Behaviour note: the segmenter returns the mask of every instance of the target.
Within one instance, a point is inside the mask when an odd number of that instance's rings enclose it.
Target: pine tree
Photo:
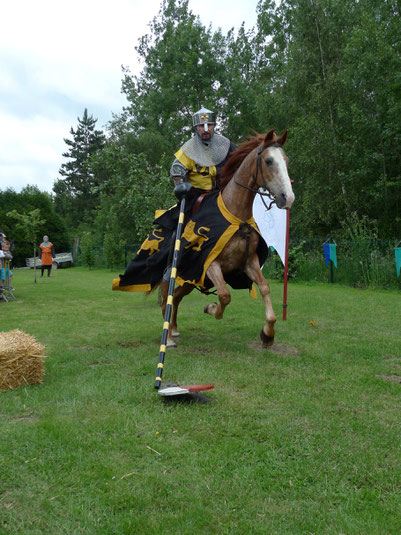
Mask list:
[[[96,206],[98,195],[93,188],[98,185],[91,167],[91,157],[102,149],[105,143],[105,136],[102,130],[96,130],[96,120],[85,108],[82,119],[78,117],[78,126],[76,130],[71,127],[70,133],[73,139],[63,138],[69,149],[61,155],[70,160],[60,166],[59,174],[62,178],[58,179],[53,186],[53,190],[56,194],[55,202],[58,209],[66,218],[70,226],[77,228],[81,222],[91,222],[91,212]]]

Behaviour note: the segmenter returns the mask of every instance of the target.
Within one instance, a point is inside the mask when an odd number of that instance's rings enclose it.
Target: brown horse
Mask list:
[[[222,199],[227,210],[234,216],[245,222],[252,218],[254,198],[260,188],[273,196],[279,208],[289,209],[295,198],[287,170],[288,160],[283,149],[287,136],[287,130],[278,138],[273,130],[266,134],[258,134],[239,146],[229,159],[222,171],[221,181],[222,187]],[[264,301],[266,313],[266,321],[259,335],[264,348],[274,343],[274,326],[276,319],[270,296],[270,288],[261,271],[257,249],[260,237],[256,231],[251,229],[246,237],[242,231],[236,232],[207,270],[206,274],[217,290],[219,303],[211,303],[203,310],[217,319],[222,319],[226,306],[231,302],[231,296],[223,275],[241,269],[257,285]],[[172,314],[166,347],[177,347],[173,337],[179,336],[177,325],[177,315],[179,305],[184,296],[189,294],[194,289],[193,285],[186,283],[181,286],[177,286],[174,292]],[[168,283],[162,283],[161,288],[163,317],[165,313],[168,293]]]

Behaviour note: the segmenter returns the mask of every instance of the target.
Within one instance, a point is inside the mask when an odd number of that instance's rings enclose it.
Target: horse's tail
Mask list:
[[[160,279],[149,291],[145,292],[145,293],[147,297],[151,295],[157,288],[158,290],[158,305],[161,306],[162,304],[161,287],[162,279]]]
[[[146,295],[148,296],[152,294],[156,289],[160,287],[162,280],[161,278],[151,289],[145,292]]]

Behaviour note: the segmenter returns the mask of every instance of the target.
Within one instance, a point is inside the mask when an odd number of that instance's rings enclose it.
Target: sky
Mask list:
[[[135,50],[139,38],[149,32],[148,24],[158,13],[162,0],[14,0],[1,3],[0,46],[0,190],[11,188],[18,192],[27,185],[35,185],[42,191],[51,191],[61,165],[67,161],[61,154],[68,149],[63,139],[70,137],[70,127],[76,128],[85,108],[98,120],[96,127],[103,128],[114,114],[120,113],[127,100],[121,93],[122,65],[128,66],[135,75],[140,73]],[[232,26],[237,30],[244,21],[246,30],[256,26],[256,7],[259,0],[189,0],[189,8],[206,27],[211,23],[214,30],[220,27],[225,34]]]

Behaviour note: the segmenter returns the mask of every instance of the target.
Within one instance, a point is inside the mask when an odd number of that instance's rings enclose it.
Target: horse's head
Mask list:
[[[275,134],[274,130],[270,130],[263,139],[261,144],[255,149],[257,158],[256,163],[256,170],[254,175],[254,179],[258,187],[268,191],[272,194],[278,207],[280,208],[289,209],[292,205],[295,198],[287,168],[288,164],[288,159],[282,147],[285,143],[287,136],[287,130],[279,137]]]

